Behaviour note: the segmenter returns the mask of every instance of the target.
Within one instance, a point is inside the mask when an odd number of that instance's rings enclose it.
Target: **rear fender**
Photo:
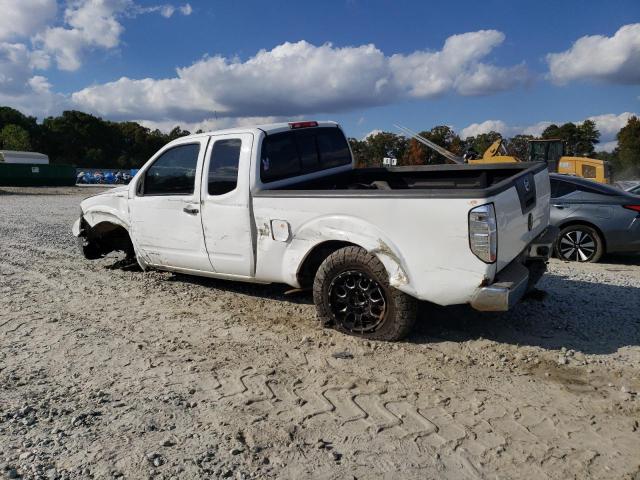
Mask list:
[[[330,241],[340,241],[350,243],[362,247],[379,258],[389,274],[389,281],[390,285],[401,290],[409,290],[410,279],[403,259],[398,249],[388,237],[377,227],[359,218],[346,216],[328,216],[314,219],[303,225],[294,233],[283,256],[283,273],[288,279],[290,284],[297,284],[296,274],[306,258],[318,245]]]

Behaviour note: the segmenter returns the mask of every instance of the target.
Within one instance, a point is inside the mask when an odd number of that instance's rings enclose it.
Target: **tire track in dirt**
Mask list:
[[[426,350],[421,344],[373,345],[312,328],[313,307],[285,299],[275,288],[235,287],[218,282],[194,281],[164,273],[135,273],[104,269],[114,258],[88,263],[72,253],[68,229],[73,213],[46,218],[46,227],[17,225],[20,217],[38,219],[44,204],[12,216],[0,229],[0,309],[9,319],[0,320],[2,343],[0,374],[5,382],[1,400],[14,410],[51,388],[56,394],[50,401],[56,408],[71,404],[81,413],[93,408],[103,412],[92,424],[72,429],[80,434],[59,451],[50,447],[66,465],[100,464],[106,477],[115,465],[135,478],[148,474],[149,464],[143,455],[170,434],[184,442],[161,451],[168,461],[161,474],[169,477],[179,465],[187,469],[186,477],[214,478],[223,474],[205,466],[211,457],[236,473],[241,465],[272,478],[384,478],[518,478],[625,478],[640,458],[637,399],[621,400],[617,378],[633,377],[623,357],[602,356],[619,367],[615,388],[593,390],[592,381],[582,370],[574,374],[583,384],[567,380],[569,370],[542,364],[538,370],[510,369],[501,364],[501,355],[515,356],[524,349],[494,339],[470,339],[458,331],[454,337],[444,329]],[[12,454],[7,444],[18,444],[26,438],[48,438],[53,426],[44,422],[31,428],[7,426],[0,436],[0,450]],[[528,316],[517,328],[545,322],[532,308],[523,308]],[[331,353],[348,350],[354,355],[350,361],[331,358]],[[94,401],[98,392],[106,393],[116,400],[101,405]],[[246,442],[240,455],[227,453],[239,443]],[[210,458],[208,440],[220,446]],[[544,309],[543,315],[560,315],[563,311]],[[327,447],[317,448],[318,437],[327,441]],[[184,460],[198,454],[193,464]],[[558,353],[551,350],[552,365]],[[0,203],[0,213],[9,211]]]

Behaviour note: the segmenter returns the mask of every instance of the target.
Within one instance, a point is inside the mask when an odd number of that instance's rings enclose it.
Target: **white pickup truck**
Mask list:
[[[144,165],[129,184],[89,198],[81,202],[81,214],[73,229],[87,258],[98,258],[112,251],[123,251],[144,269],[157,269],[203,276],[260,283],[283,283],[298,288],[311,288],[320,321],[344,332],[373,339],[396,340],[407,334],[415,321],[417,299],[441,305],[466,304],[483,311],[505,311],[512,307],[543,275],[556,233],[548,226],[550,189],[547,169],[544,163],[520,163],[472,166],[464,165],[355,169],[349,145],[340,127],[334,122],[295,122],[225,130],[182,137],[166,145]]]

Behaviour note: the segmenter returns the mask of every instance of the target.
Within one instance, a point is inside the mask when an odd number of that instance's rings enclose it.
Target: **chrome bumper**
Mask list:
[[[531,242],[521,255],[499,272],[491,285],[480,287],[475,293],[471,301],[471,306],[475,309],[481,311],[507,311],[520,301],[529,288],[533,286],[539,279],[543,270],[539,272],[531,271],[526,265],[546,263],[552,252],[554,242],[559,232],[558,227],[550,226],[532,242]]]

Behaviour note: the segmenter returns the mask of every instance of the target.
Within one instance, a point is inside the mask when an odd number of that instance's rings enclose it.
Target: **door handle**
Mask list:
[[[552,206],[557,208],[560,209],[564,209],[566,206],[563,204],[553,204]]]
[[[197,208],[187,206],[183,208],[183,212],[184,212],[191,215],[195,215],[199,213],[199,209]]]

